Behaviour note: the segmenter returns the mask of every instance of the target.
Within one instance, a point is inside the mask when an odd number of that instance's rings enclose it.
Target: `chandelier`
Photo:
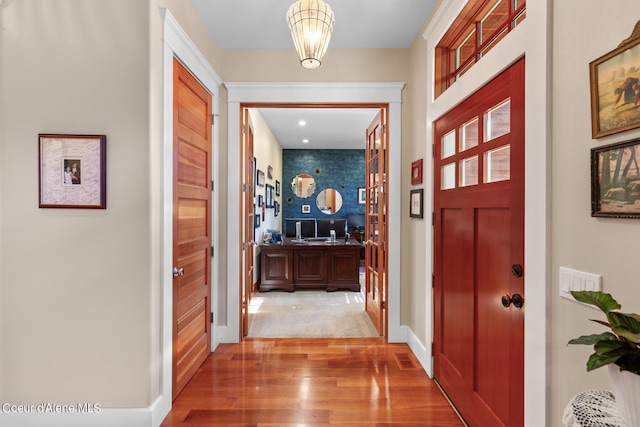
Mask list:
[[[295,46],[301,61],[301,65],[305,68],[310,69],[318,68],[321,64],[322,59],[328,47],[335,21],[333,12],[330,6],[321,0],[299,0],[291,5],[286,16]]]

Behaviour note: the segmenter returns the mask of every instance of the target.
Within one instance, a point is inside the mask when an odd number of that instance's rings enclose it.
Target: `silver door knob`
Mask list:
[[[183,276],[184,274],[184,268],[182,268],[174,267],[172,273],[173,273],[173,277]]]

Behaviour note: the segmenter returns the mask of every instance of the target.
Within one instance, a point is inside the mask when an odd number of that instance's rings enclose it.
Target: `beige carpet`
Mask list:
[[[371,338],[379,336],[373,324],[364,310],[364,297],[362,293],[349,291],[326,292],[326,291],[305,290],[289,293],[275,291],[259,293],[251,300],[250,309],[251,316],[248,338]]]

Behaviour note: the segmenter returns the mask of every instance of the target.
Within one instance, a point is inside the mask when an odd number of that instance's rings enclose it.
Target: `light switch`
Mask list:
[[[577,302],[570,292],[573,291],[602,291],[602,276],[594,274],[571,269],[563,267],[560,267],[559,284],[559,290],[560,296]]]

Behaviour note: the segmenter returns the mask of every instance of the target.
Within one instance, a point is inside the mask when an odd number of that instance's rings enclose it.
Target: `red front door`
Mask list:
[[[435,259],[434,302],[435,326],[434,347],[435,377],[471,427],[502,426],[515,427],[523,425],[524,391],[524,275],[524,58],[434,123],[434,165]]]

